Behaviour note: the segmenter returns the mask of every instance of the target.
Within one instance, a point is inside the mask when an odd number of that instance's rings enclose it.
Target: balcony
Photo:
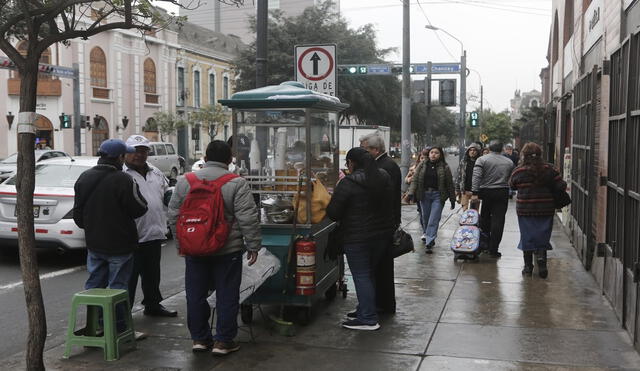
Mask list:
[[[38,79],[37,94],[39,96],[61,96],[61,80],[57,79]],[[21,79],[19,78],[8,78],[8,95],[20,95]]]

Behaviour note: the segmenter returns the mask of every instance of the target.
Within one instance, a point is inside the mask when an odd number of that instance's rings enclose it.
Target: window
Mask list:
[[[178,67],[177,72],[177,86],[178,90],[177,99],[177,106],[184,106],[185,104],[186,93],[185,89],[184,72],[184,68],[182,67]]]
[[[224,99],[228,99],[229,97],[229,80],[228,76],[224,76],[223,79],[223,97]]]
[[[107,72],[106,57],[104,51],[99,47],[94,47],[90,53],[90,79],[94,98],[109,99],[109,90],[107,89]]]
[[[175,155],[175,153],[176,153],[174,148],[172,144],[167,144],[166,147],[168,156],[169,155]]]
[[[51,51],[49,48],[43,52],[39,60],[39,63],[46,64],[51,64]],[[22,56],[26,56],[28,52],[28,43],[25,39],[16,46],[17,50]],[[50,75],[46,74],[39,74],[38,79],[42,80],[45,79],[53,79],[54,77]],[[16,78],[20,78],[19,73],[15,71]]]
[[[216,103],[216,99],[215,92],[216,91],[215,86],[215,74],[211,73],[213,74],[209,74],[209,103],[210,105],[214,105]]]
[[[154,147],[155,151],[155,155],[157,156],[166,155],[166,149],[164,145],[155,145]]]
[[[193,89],[194,101],[194,107],[199,108],[200,106],[200,71],[194,71],[194,85]]]
[[[574,0],[565,0],[564,18],[563,39],[563,46],[566,46],[574,32]]]
[[[158,95],[156,95],[156,68],[155,64],[151,58],[147,58],[144,62],[144,85],[145,99],[146,103],[158,104]]]

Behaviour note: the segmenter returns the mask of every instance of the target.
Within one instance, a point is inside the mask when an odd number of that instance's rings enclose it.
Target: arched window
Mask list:
[[[563,39],[563,46],[566,46],[574,32],[574,0],[565,0],[564,16]]]
[[[49,48],[43,52],[40,57],[39,63],[46,64],[51,64],[51,49]],[[26,56],[28,52],[28,41],[24,40],[17,45],[17,50],[22,56]],[[53,79],[54,77],[50,75],[46,74],[39,74],[39,79]],[[15,76],[19,79],[19,74],[16,72]]]
[[[552,50],[552,65],[556,63],[558,61],[559,57],[559,45],[558,24],[558,16],[557,11],[554,18],[553,29]]]
[[[93,47],[90,52],[90,79],[94,98],[109,99],[109,91],[107,88],[107,66],[105,52],[99,47]]]
[[[151,58],[147,58],[144,62],[144,90],[146,98],[146,103],[151,103],[158,104],[158,97],[156,94],[156,68],[155,64]]]

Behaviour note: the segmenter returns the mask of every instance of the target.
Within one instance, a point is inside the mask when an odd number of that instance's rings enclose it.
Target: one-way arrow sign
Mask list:
[[[307,89],[323,93],[334,96],[336,95],[336,69],[337,63],[335,58],[336,52],[336,44],[326,44],[324,45],[299,45],[295,47],[295,67],[296,81],[303,83]]]

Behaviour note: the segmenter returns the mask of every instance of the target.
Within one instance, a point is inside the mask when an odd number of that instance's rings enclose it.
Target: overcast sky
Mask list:
[[[411,0],[411,62],[449,62],[460,61],[460,44],[445,33],[423,28],[429,23],[450,33],[461,41],[467,51],[467,66],[473,70],[468,79],[467,86],[468,94],[479,95],[480,73],[484,87],[485,107],[500,111],[509,107],[509,102],[517,88],[526,91],[534,89],[541,91],[539,75],[540,71],[546,64],[546,56],[551,18],[551,0]],[[341,0],[341,11],[354,28],[370,22],[376,25],[379,47],[397,47],[398,52],[389,58],[401,63],[402,55],[402,0]],[[472,109],[477,103],[469,101],[469,105]]]
[[[462,41],[467,52],[467,66],[473,71],[467,80],[468,95],[479,96],[480,73],[484,87],[485,107],[498,111],[509,108],[510,101],[516,89],[527,91],[534,89],[541,90],[539,75],[541,68],[545,67],[551,17],[551,0],[409,0],[411,4],[411,61],[415,63],[438,62],[458,62],[461,54],[460,44],[445,33],[423,28],[429,23],[450,33]],[[341,12],[354,28],[369,23],[375,24],[379,46],[383,48],[394,47],[399,51],[387,57],[393,61],[402,62],[402,0],[340,0]],[[470,96],[468,112],[479,104]],[[414,78],[424,78],[414,74]]]

